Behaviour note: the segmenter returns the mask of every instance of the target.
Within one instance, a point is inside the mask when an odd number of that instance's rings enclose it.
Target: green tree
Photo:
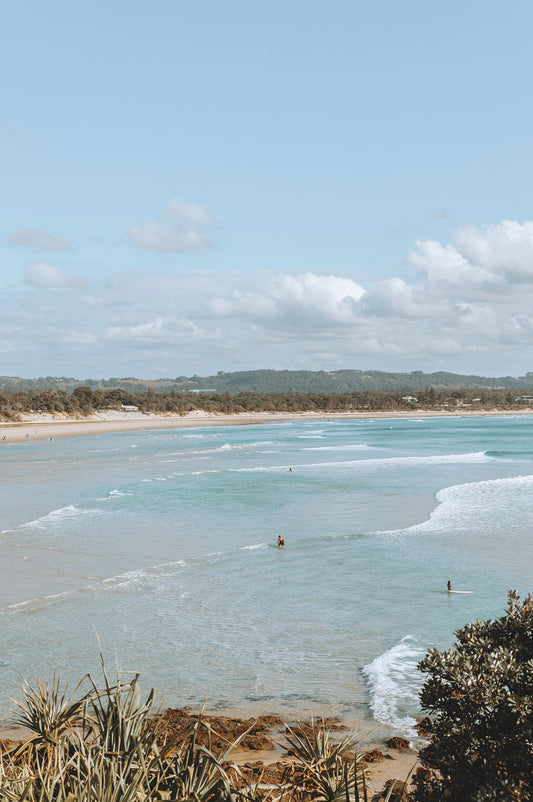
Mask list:
[[[446,653],[431,649],[418,668],[428,676],[421,691],[421,705],[432,717],[430,744],[420,751],[421,764],[432,771],[417,775],[412,798],[418,802],[445,800],[449,802],[468,802],[472,800],[528,800],[533,798],[533,601],[530,594],[520,605],[518,593],[511,590],[506,614],[499,619],[470,623],[456,633],[457,641]]]
[[[91,387],[87,386],[78,386],[72,392],[72,399],[79,407],[81,411],[88,414],[92,412],[97,404],[97,400]]]

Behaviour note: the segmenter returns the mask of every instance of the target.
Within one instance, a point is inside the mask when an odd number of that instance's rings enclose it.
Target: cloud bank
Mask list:
[[[81,279],[45,262],[28,267],[24,281],[32,290],[15,289],[0,315],[0,340],[5,357],[14,366],[27,350],[36,353],[37,374],[171,376],[262,367],[322,369],[329,370],[341,367],[373,367],[385,370],[439,369],[492,374],[506,364],[506,372],[518,374],[533,368],[529,360],[533,339],[533,222],[520,223],[506,220],[497,225],[457,229],[450,242],[416,241],[401,272],[375,282],[359,282],[356,276],[311,272],[159,272],[125,271],[113,273],[107,280],[92,281],[80,292]],[[182,226],[207,227],[214,223],[207,209],[174,199],[172,213]],[[59,346],[61,358],[71,362],[54,369]]]

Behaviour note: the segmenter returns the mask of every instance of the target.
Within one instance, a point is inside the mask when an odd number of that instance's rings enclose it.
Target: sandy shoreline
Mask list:
[[[125,431],[206,426],[225,426],[258,424],[282,422],[290,420],[333,420],[397,418],[448,417],[459,417],[532,415],[533,410],[528,408],[513,411],[499,410],[484,410],[468,411],[464,410],[444,411],[423,410],[413,411],[376,411],[345,413],[317,413],[313,412],[295,413],[271,413],[265,412],[224,415],[196,410],[183,416],[175,414],[162,415],[150,413],[139,413],[112,411],[105,413],[96,413],[88,418],[74,419],[64,415],[39,414],[25,415],[23,421],[13,422],[0,422],[0,444],[67,437]]]

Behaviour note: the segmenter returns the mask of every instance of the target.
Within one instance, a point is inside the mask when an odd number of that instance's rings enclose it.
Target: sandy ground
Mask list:
[[[74,419],[65,415],[38,414],[24,415],[24,420],[17,422],[0,422],[0,444],[44,439],[53,440],[60,437],[65,437],[123,431],[220,425],[224,426],[282,422],[287,420],[302,419],[328,420],[365,418],[369,419],[390,418],[410,418],[455,416],[521,415],[533,413],[531,408],[510,411],[490,410],[474,411],[459,410],[449,411],[422,411],[396,412],[382,411],[347,413],[269,413],[265,412],[224,415],[195,410],[184,416],[173,414],[161,415],[149,413],[112,411],[104,413],[96,413],[85,419]]]

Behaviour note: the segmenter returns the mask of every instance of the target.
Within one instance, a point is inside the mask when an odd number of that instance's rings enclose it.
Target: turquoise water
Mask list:
[[[533,417],[527,416],[357,420],[297,420],[272,424],[116,433],[1,446],[2,473],[0,621],[0,705],[8,705],[24,677],[61,675],[75,682],[89,669],[98,675],[100,639],[108,665],[141,672],[144,688],[158,687],[160,704],[235,707],[294,716],[323,713],[387,723],[403,734],[411,735],[420,679],[415,667],[429,646],[448,647],[454,631],[468,621],[502,614],[510,587],[524,594],[533,589]],[[455,588],[474,591],[469,595],[447,595],[447,579]],[[278,533],[285,537],[285,550],[275,548]]]

